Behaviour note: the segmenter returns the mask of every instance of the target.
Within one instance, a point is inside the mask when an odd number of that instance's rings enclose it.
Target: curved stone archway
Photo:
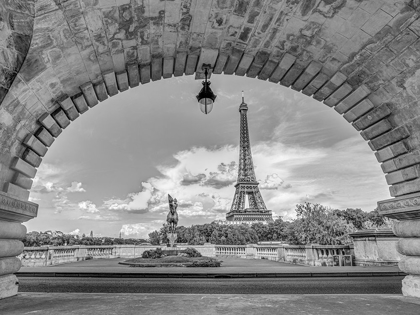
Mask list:
[[[401,263],[401,268],[409,274],[420,275],[420,250],[413,249],[420,244],[419,214],[420,205],[420,118],[418,78],[420,74],[420,3],[409,0],[306,0],[302,1],[276,0],[37,0],[28,1],[7,0],[0,7],[0,101],[0,221],[11,233],[0,234],[1,241],[10,245],[0,253],[0,274],[9,274],[20,268],[14,257],[18,247],[9,242],[25,234],[19,223],[36,216],[37,206],[27,201],[33,178],[48,148],[66,127],[81,114],[109,97],[142,84],[174,76],[194,75],[199,79],[203,78],[202,63],[212,64],[214,74],[233,74],[255,78],[286,86],[310,96],[332,108],[354,127],[368,143],[382,167],[393,199],[378,202],[382,214],[402,220],[394,230],[401,238],[399,249],[409,257]],[[406,294],[420,295],[413,282],[420,283],[420,276],[411,276],[405,282]],[[413,228],[398,228],[403,223]]]

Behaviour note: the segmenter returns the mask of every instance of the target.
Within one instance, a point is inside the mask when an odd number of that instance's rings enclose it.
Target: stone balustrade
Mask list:
[[[330,266],[334,265],[334,257],[338,257],[340,262],[342,257],[347,256],[351,256],[352,249],[348,246],[338,245],[340,246],[308,245],[304,246],[279,244],[281,245],[219,245],[207,244],[205,245],[185,245],[177,246],[177,249],[183,250],[189,247],[193,247],[203,255],[210,257],[237,257],[247,259],[264,259],[276,261],[282,261],[290,263],[315,266]],[[112,258],[120,257],[123,258],[132,258],[141,256],[144,251],[159,248],[165,251],[169,247],[148,245],[109,245],[87,246],[79,245],[81,246],[69,246],[57,247],[53,246],[39,247],[25,247],[22,253],[18,257],[21,261],[22,266],[27,267],[48,266],[61,264],[89,259]]]

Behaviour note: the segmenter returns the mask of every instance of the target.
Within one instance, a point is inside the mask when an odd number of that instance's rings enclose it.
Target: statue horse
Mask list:
[[[177,206],[178,206],[177,199],[175,198],[174,200],[168,193],[169,208],[170,210],[167,216],[167,221],[170,233],[175,233],[178,222]]]

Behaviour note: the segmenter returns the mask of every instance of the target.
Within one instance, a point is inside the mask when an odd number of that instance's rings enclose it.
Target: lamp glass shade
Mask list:
[[[208,98],[203,98],[199,100],[200,105],[200,109],[204,114],[208,114],[212,111],[213,107],[213,103],[214,103],[212,99]]]

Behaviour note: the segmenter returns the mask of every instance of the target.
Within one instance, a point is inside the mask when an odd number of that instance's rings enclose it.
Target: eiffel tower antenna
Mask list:
[[[258,187],[259,184],[256,179],[252,157],[248,126],[247,117],[248,106],[244,101],[244,93],[242,90],[242,102],[239,107],[240,117],[240,140],[239,165],[237,182],[235,186],[235,193],[230,212],[227,213],[226,218],[229,223],[239,223],[244,221],[247,223],[251,223],[272,221],[272,211],[267,209],[264,202]],[[245,208],[245,203],[246,197],[248,200],[249,208]]]

